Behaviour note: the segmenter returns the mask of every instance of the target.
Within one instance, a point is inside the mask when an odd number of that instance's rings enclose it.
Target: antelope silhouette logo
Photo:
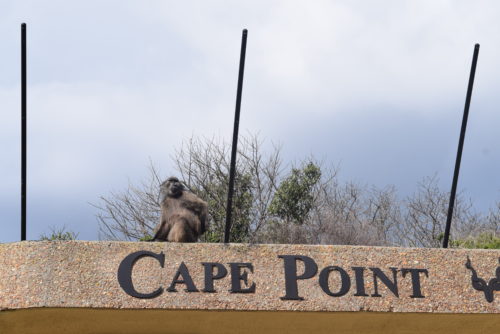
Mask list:
[[[500,291],[500,265],[496,270],[496,277],[490,279],[487,284],[485,279],[479,278],[476,271],[472,266],[470,258],[467,255],[467,261],[465,265],[467,269],[471,270],[472,274],[471,279],[473,288],[479,291],[483,291],[486,300],[491,303],[494,299],[494,291]],[[500,264],[500,257],[499,262]]]

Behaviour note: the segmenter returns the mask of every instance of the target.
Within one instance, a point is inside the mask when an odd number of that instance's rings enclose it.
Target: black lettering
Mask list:
[[[307,279],[311,278],[316,275],[318,269],[317,265],[312,258],[306,256],[296,255],[279,255],[278,258],[283,258],[284,262],[285,280],[285,297],[279,297],[283,300],[301,300],[305,299],[298,295],[298,286],[297,281],[300,279]],[[297,260],[303,261],[304,265],[304,273],[300,275],[297,275]]]
[[[371,297],[381,297],[381,296],[378,292],[378,280],[376,279],[380,279],[389,290],[397,297],[399,297],[398,293],[397,278],[397,268],[390,267],[391,270],[393,274],[393,281],[392,281],[378,268],[369,268],[373,271],[374,287],[375,293],[371,295],[373,296]]]
[[[172,292],[178,292],[175,288],[177,284],[183,284],[187,285],[185,291],[190,292],[197,292],[199,291],[194,284],[194,283],[190,275],[187,267],[184,262],[182,262],[179,267],[167,291]],[[180,276],[182,276],[182,280],[179,279]]]
[[[349,291],[351,284],[350,278],[346,271],[342,268],[337,266],[330,266],[324,268],[320,273],[319,278],[319,282],[320,286],[325,293],[331,296],[335,297],[339,297],[345,295]],[[334,293],[330,289],[328,283],[329,276],[332,271],[338,271],[340,275],[341,279],[341,286],[338,292]]]
[[[413,294],[409,296],[412,298],[425,298],[421,291],[420,278],[420,273],[424,273],[428,278],[428,271],[429,270],[425,269],[401,268],[403,278],[405,277],[407,273],[411,273],[412,285]]]
[[[253,272],[253,265],[250,263],[229,263],[230,267],[231,275],[231,288],[230,293],[254,293],[256,286],[254,281],[251,286],[247,288],[241,288],[241,281],[243,281],[247,287],[248,285],[248,271],[241,272],[241,268],[248,268],[252,274]]]
[[[241,288],[241,281],[243,281],[247,287],[248,285],[248,271],[241,272],[241,268],[248,268],[252,274],[253,272],[253,265],[250,263],[229,263],[230,267],[231,275],[231,290],[228,290],[232,293],[254,293],[256,286],[254,281],[249,288]]]
[[[205,277],[204,276],[205,282],[205,288],[201,291],[212,293],[217,292],[214,288],[214,280],[219,279],[226,277],[227,273],[227,269],[222,264],[218,263],[209,262],[207,263],[202,263],[204,267]],[[214,272],[214,268],[217,268],[217,272],[215,275]]]
[[[118,281],[121,287],[125,292],[131,296],[138,298],[147,299],[153,298],[159,295],[163,292],[163,288],[161,286],[156,290],[150,293],[141,293],[135,290],[132,280],[132,273],[133,267],[138,260],[144,257],[152,257],[158,260],[162,269],[164,266],[165,256],[163,252],[159,254],[154,253],[149,251],[139,251],[128,255],[122,261],[119,266],[117,275]]]
[[[355,273],[356,287],[356,292],[353,296],[370,296],[365,292],[364,277],[364,272],[365,268],[363,267],[352,267]]]

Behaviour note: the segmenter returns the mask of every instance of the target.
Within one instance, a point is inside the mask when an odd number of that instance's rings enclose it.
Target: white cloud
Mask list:
[[[106,190],[124,188],[127,179],[140,180],[150,157],[170,171],[169,156],[182,140],[194,135],[231,137],[240,44],[241,29],[248,28],[249,34],[240,131],[260,132],[267,140],[284,143],[286,157],[291,159],[312,153],[346,166],[346,175],[370,183],[403,185],[403,191],[421,177],[437,170],[450,176],[474,43],[482,43],[471,112],[461,184],[479,198],[483,190],[473,185],[490,179],[487,203],[499,197],[498,123],[496,106],[500,104],[497,92],[500,82],[500,47],[498,43],[500,24],[496,16],[500,6],[494,1],[459,2],[455,1],[390,1],[378,2],[354,1],[258,1],[246,2],[206,1],[118,1],[104,2],[88,1],[4,1],[0,16],[0,33],[3,50],[0,56],[0,97],[3,118],[0,128],[1,147],[6,162],[1,165],[3,199],[18,191],[19,145],[18,41],[20,21],[28,22],[29,78],[30,183],[36,197],[48,188],[59,194],[75,190],[95,199]],[[467,154],[474,154],[475,164],[465,169]]]

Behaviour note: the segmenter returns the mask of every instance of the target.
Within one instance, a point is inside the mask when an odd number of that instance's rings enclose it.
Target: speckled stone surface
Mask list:
[[[66,242],[25,242],[0,244],[0,310],[40,307],[70,307],[134,309],[142,308],[161,309],[244,310],[351,311],[458,313],[500,313],[500,291],[493,291],[493,300],[488,303],[484,293],[473,288],[471,278],[472,272],[465,265],[468,256],[479,278],[484,279],[486,284],[495,279],[500,256],[500,250],[459,250],[307,245],[186,244],[133,242],[99,242],[70,241]],[[299,255],[311,257],[318,266],[318,273],[312,278],[298,281],[298,291],[303,300],[281,300],[285,293],[284,260],[278,255]],[[150,299],[135,298],[127,294],[118,283],[117,272],[121,262],[128,254],[144,250],[165,254],[164,269],[155,258],[145,257],[137,261],[133,269],[132,280],[137,291],[145,293],[154,291],[160,286],[165,289],[161,295]],[[349,276],[350,288],[345,295],[338,297],[327,295],[319,285],[320,271],[327,266],[342,267]],[[231,274],[229,266],[231,262],[253,263],[254,273],[248,272],[248,284],[256,283],[255,293],[231,293]],[[201,292],[205,287],[203,262],[219,262],[227,268],[228,274],[225,278],[214,281],[215,293]],[[183,261],[199,292],[185,292],[186,285],[181,283],[176,286],[177,292],[166,291]],[[379,297],[374,297],[374,273],[368,268],[378,268],[392,280],[392,268],[397,268],[397,297],[379,279],[378,286]],[[403,276],[401,268],[428,269],[428,277],[419,274],[422,298],[412,298],[413,290],[411,275]],[[355,272],[351,267],[364,267],[364,285],[367,296],[355,296],[357,290]],[[332,270],[327,284],[333,294],[340,289],[340,274]],[[297,260],[297,275],[303,274],[304,265]],[[247,287],[242,280],[242,287]]]

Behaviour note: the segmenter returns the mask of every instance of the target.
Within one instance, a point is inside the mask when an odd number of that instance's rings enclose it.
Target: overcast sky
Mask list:
[[[424,176],[437,175],[444,190],[450,188],[474,44],[480,42],[481,46],[458,187],[483,211],[500,199],[500,3],[491,1],[192,1],[50,1],[0,0],[0,206],[0,242],[13,242],[20,238],[20,23],[28,23],[28,239],[36,239],[51,226],[65,227],[78,233],[80,239],[97,240],[96,210],[88,203],[97,203],[100,197],[146,178],[150,159],[167,175],[174,174],[170,156],[190,135],[231,138],[242,28],[249,30],[240,129],[240,133],[258,133],[268,143],[282,143],[284,162],[297,161],[311,155],[340,167],[340,179],[382,187],[394,184],[401,197],[411,194]]]

